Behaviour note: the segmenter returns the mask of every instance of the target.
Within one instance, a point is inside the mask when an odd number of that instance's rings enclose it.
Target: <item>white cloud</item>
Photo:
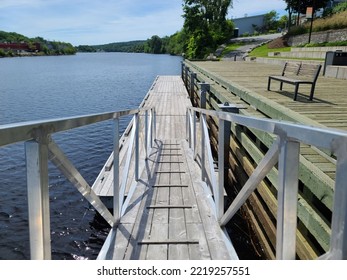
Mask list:
[[[267,13],[273,10],[280,11],[284,12],[285,7],[286,9],[286,4],[284,0],[234,0],[233,3],[233,7],[230,11],[228,15],[234,18],[244,17],[245,15],[252,16]]]
[[[150,38],[153,35],[163,36],[170,35],[181,29],[183,25],[182,10],[182,0],[104,0],[100,1],[92,0],[0,0],[0,30],[16,32],[31,37],[40,36],[50,40],[70,42],[75,45],[84,44],[100,44]],[[234,8],[230,10],[229,16],[240,17],[247,13],[249,16],[284,8],[286,3],[282,0],[234,0]]]
[[[161,36],[170,35],[179,30],[183,25],[181,1],[163,0],[133,1],[119,0],[121,1],[107,0],[100,1],[82,0],[16,0],[12,1],[6,0],[0,2],[0,15],[1,19],[0,30],[17,32],[30,37],[40,36],[50,40],[65,41],[73,43],[74,45],[83,44],[94,44],[141,39],[146,39],[153,35],[157,35]]]

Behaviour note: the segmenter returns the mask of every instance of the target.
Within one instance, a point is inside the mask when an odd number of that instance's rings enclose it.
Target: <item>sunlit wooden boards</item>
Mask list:
[[[213,207],[210,202],[211,195],[208,188],[201,180],[201,173],[186,140],[186,108],[191,105],[186,90],[179,76],[158,76],[141,106],[156,108],[156,140],[147,158],[142,151],[140,158],[142,163],[141,174],[138,182],[131,180],[128,190],[135,186],[134,192],[125,206],[123,216],[118,227],[112,230],[99,255],[99,259],[158,259],[162,260],[205,259],[237,259],[237,256],[231,244],[225,236],[216,219]],[[143,145],[143,136],[140,140],[140,145]],[[110,183],[113,179],[106,179]],[[140,120],[143,124],[143,115]],[[125,139],[124,146],[128,145]]]

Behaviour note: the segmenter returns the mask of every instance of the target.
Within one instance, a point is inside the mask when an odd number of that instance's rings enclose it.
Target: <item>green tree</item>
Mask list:
[[[297,13],[298,14],[297,19],[297,25],[299,22],[299,14],[305,14],[306,12],[307,7],[313,7],[314,12],[315,11],[326,6],[329,0],[283,0],[286,2],[287,6],[286,10],[288,11],[288,26],[289,30],[292,23],[292,19],[293,13]]]
[[[333,8],[333,13],[337,13],[342,12],[346,10],[347,10],[347,2],[342,2],[340,3]]]
[[[228,9],[232,4],[232,0],[219,0],[215,1],[209,0],[184,0],[183,10],[184,14],[183,16],[184,20],[184,32],[187,36],[187,41],[185,45],[185,52],[188,58],[202,58],[206,56],[220,44],[230,38],[233,32],[233,27],[232,22],[226,20]]]
[[[163,44],[162,40],[159,36],[155,35],[154,35],[149,39],[148,39],[145,45],[145,52],[149,53],[158,54],[162,53],[162,48]]]
[[[173,55],[179,55],[183,54],[186,48],[186,41],[187,41],[186,37],[187,37],[183,29],[182,31],[177,32],[169,37],[167,42],[166,43],[166,52]]]
[[[283,15],[282,18],[281,16],[278,22],[278,27],[282,29],[285,29],[287,26],[289,20],[287,15]]]
[[[273,10],[268,13],[264,15],[264,26],[265,30],[269,31],[272,30],[276,30],[278,27],[278,20],[279,16],[277,12],[274,10]]]

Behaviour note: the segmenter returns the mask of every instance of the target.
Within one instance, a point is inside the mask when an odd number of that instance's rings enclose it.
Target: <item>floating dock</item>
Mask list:
[[[146,107],[155,108],[156,114],[156,138],[152,148],[146,158],[144,148],[140,154],[140,162],[145,163],[140,166],[140,176],[138,182],[134,178],[127,183],[126,197],[131,197],[123,206],[123,215],[116,229],[112,229],[102,249],[98,259],[169,259],[174,260],[191,259],[195,260],[204,259],[238,259],[230,241],[218,222],[211,203],[211,193],[205,183],[201,179],[200,170],[186,139],[186,108],[191,106],[190,100],[180,76],[160,76],[155,81],[142,104]],[[106,164],[93,188],[98,195],[113,197],[112,187],[113,181],[113,167],[108,169]],[[144,147],[144,136],[140,137],[140,147]],[[121,153],[121,165],[126,159],[125,153]],[[134,163],[130,167],[129,174],[134,174]],[[140,123],[144,124],[143,114],[140,118]],[[128,137],[123,141],[127,142]]]

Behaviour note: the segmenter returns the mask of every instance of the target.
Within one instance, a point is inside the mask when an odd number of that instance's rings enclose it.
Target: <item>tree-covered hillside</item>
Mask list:
[[[112,43],[100,45],[91,45],[93,46],[85,45],[81,45],[77,47],[77,51],[80,52],[95,52],[99,51],[108,52],[131,52],[135,53],[144,52],[144,46],[146,41],[142,40],[138,40],[136,41],[122,42],[116,43]]]
[[[70,43],[54,41],[48,41],[41,37],[29,38],[23,35],[14,32],[10,32],[0,31],[0,57],[21,55],[25,51],[30,54],[30,53],[37,55],[66,55],[75,54],[76,50]],[[22,51],[21,52],[18,50],[18,46],[22,46]],[[26,51],[25,46],[28,46]]]

